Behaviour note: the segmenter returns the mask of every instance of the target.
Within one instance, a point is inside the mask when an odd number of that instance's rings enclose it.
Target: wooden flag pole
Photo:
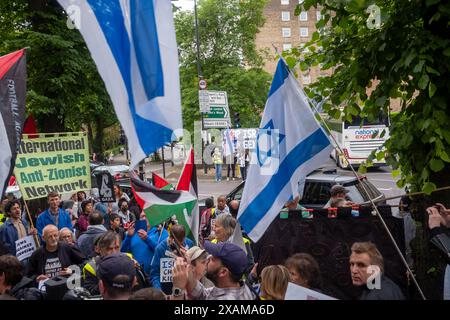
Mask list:
[[[24,204],[30,223],[32,229],[34,229],[35,228],[33,223],[31,215],[29,211],[28,204],[27,206],[27,202],[24,198]],[[34,234],[34,236],[37,248],[41,247],[40,246],[40,242],[37,234]]]
[[[21,190],[23,200],[24,202],[25,209],[26,211],[30,222],[31,228],[35,228],[27,203],[27,202],[24,197],[24,193],[19,182],[17,178],[16,178],[16,182],[19,187],[20,192]],[[37,248],[41,247],[40,246],[40,241],[37,235],[34,235],[35,240]],[[14,174],[16,176],[15,171]]]

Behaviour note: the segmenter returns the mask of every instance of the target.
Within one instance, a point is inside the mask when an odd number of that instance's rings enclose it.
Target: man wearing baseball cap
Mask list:
[[[346,198],[346,194],[349,192],[344,186],[337,184],[335,186],[334,184],[330,190],[330,198],[323,208],[325,209],[330,207],[331,203],[334,200],[338,198],[342,198],[344,199]]]
[[[133,288],[137,283],[135,266],[133,261],[125,254],[121,253],[114,253],[103,258],[97,266],[97,273],[99,280],[99,289],[101,294],[105,300],[128,300]]]
[[[173,294],[174,298],[184,296],[185,290],[190,300],[254,300],[255,296],[247,285],[240,281],[247,267],[247,256],[244,250],[232,243],[227,242],[213,243],[205,241],[204,246],[205,250],[210,254],[207,269],[207,276],[215,285],[210,288],[205,288],[195,277],[192,266],[187,264],[181,257],[177,259],[173,272],[173,285],[174,287]]]

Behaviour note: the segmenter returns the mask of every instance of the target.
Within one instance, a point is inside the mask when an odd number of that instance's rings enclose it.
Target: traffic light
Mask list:
[[[234,112],[234,120],[235,128],[239,128],[241,127],[240,122],[239,112]]]

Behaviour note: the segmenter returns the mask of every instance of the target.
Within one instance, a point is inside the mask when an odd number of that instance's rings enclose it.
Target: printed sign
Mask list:
[[[15,242],[16,248],[16,256],[19,261],[22,261],[30,257],[32,254],[36,249],[35,242],[32,235],[23,238]]]
[[[171,283],[172,281],[172,270],[174,266],[175,260],[176,259],[170,258],[161,258],[160,261],[160,283]]]
[[[226,144],[229,144],[228,140],[231,140],[233,144],[233,148],[235,151],[242,152],[247,149],[250,150],[254,150],[256,147],[256,140],[258,132],[258,128],[244,128],[246,129],[240,128],[242,129],[236,129],[222,130],[223,143],[222,145],[225,151],[227,148]],[[227,139],[227,134],[232,138]],[[225,155],[228,152],[224,151]]]
[[[86,133],[69,133],[65,136],[42,137],[31,139],[24,137],[20,143],[15,168],[15,175],[21,189],[24,199],[27,200],[46,197],[48,193],[55,191],[59,193],[74,193],[78,191],[87,190],[91,189],[91,183],[89,159],[88,142]]]
[[[99,196],[100,202],[115,202],[114,184],[113,179],[110,173],[106,171],[96,174],[97,184],[99,187]]]

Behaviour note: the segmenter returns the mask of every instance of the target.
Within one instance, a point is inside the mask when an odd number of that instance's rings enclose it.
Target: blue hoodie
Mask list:
[[[161,286],[160,279],[160,258],[168,258],[165,253],[166,249],[167,250],[171,251],[169,247],[168,241],[166,240],[158,245],[155,250],[155,254],[154,254],[151,266],[151,278],[153,287],[160,289],[167,294],[171,294],[172,288],[172,283],[163,283],[163,286]],[[192,240],[186,237],[183,243],[183,247],[187,247],[190,248],[194,246],[194,244]]]
[[[132,254],[134,258],[143,268],[146,274],[150,275],[151,269],[151,263],[154,255],[155,249],[158,245],[166,240],[168,236],[168,233],[166,229],[164,229],[160,238],[160,233],[156,227],[152,227],[147,233],[147,238],[144,242],[136,232],[130,237],[127,233],[121,247],[121,252],[127,252]]]
[[[38,232],[39,237],[42,239],[42,232],[44,228],[44,227],[50,224],[56,225],[54,217],[50,212],[49,209],[48,209],[39,214],[39,215],[37,219],[36,226],[36,228]],[[71,219],[68,213],[63,210],[64,209],[58,208],[58,223],[57,227],[59,231],[60,230],[65,227],[70,228],[68,229],[73,230],[73,227]]]

